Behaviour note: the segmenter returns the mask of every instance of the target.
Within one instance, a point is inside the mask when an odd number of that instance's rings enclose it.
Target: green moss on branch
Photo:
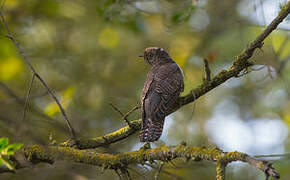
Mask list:
[[[181,107],[192,102],[193,102],[211,90],[217,87],[229,79],[235,77],[239,77],[239,75],[242,71],[247,70],[247,68],[253,65],[249,60],[252,56],[255,50],[262,47],[263,42],[270,33],[277,28],[278,25],[286,18],[290,11],[290,1],[282,7],[280,13],[254,41],[250,43],[248,47],[241,52],[236,58],[231,67],[226,70],[222,70],[215,76],[211,80],[207,81],[195,88],[196,89],[191,90],[189,94],[179,98],[178,103],[174,107],[169,114],[176,111]],[[78,148],[83,149],[96,148],[102,146],[106,146],[110,144],[121,140],[133,134],[141,129],[141,120],[131,121],[133,127],[126,126],[112,133],[110,133],[104,136],[94,138],[84,139],[79,139],[74,141],[70,140],[61,144],[63,146],[68,147],[72,147],[76,145]]]
[[[279,174],[275,170],[270,163],[256,159],[240,152],[224,152],[216,148],[211,148],[188,146],[181,144],[177,146],[162,146],[152,149],[142,149],[135,151],[113,154],[100,153],[92,149],[86,150],[81,150],[69,147],[52,146],[46,147],[38,145],[24,146],[21,150],[25,160],[34,164],[42,162],[47,163],[52,163],[56,160],[64,160],[74,162],[99,166],[105,169],[118,169],[125,168],[131,164],[145,164],[145,162],[151,162],[158,160],[166,162],[178,158],[184,158],[188,160],[205,160],[215,162],[217,162],[217,168],[218,176],[222,179],[225,168],[228,163],[235,161],[241,161],[246,162],[253,166],[274,177],[279,177]],[[14,159],[15,164],[17,164],[16,169],[25,167],[22,161],[18,161],[13,155],[10,159]],[[5,172],[4,170],[0,168],[0,172]]]
[[[84,139],[80,139],[74,140],[70,139],[67,141],[60,144],[60,146],[67,147],[76,147],[79,149],[89,149],[96,148],[102,146],[106,146],[113,143],[121,140],[124,139],[133,134],[141,129],[141,119],[137,120],[130,121],[130,128],[128,125],[118,130],[111,133],[107,134],[103,136],[92,138]]]

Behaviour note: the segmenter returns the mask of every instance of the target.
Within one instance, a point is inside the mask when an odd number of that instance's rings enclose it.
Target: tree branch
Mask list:
[[[215,88],[229,79],[233,77],[237,77],[239,74],[241,72],[254,64],[248,61],[252,56],[254,52],[257,48],[262,48],[263,44],[263,41],[269,36],[272,31],[276,29],[279,24],[285,19],[290,12],[290,1],[288,1],[281,9],[278,15],[264,30],[260,35],[256,37],[256,39],[249,44],[247,48],[242,51],[236,58],[236,59],[232,65],[229,69],[220,71],[217,75],[213,77],[211,81],[204,82],[196,88],[190,91],[194,92],[179,98],[178,105],[177,103],[174,109],[173,109],[171,113],[175,111],[181,107],[194,101],[205,94],[211,90]],[[197,97],[193,97],[192,93],[193,94]]]
[[[143,165],[146,161],[152,162],[156,160],[164,162],[169,162],[174,159],[179,158],[185,158],[188,160],[192,160],[197,161],[204,160],[213,162],[217,162],[217,170],[221,180],[224,175],[224,169],[229,162],[238,161],[246,162],[255,167],[263,171],[267,175],[277,178],[279,177],[279,175],[269,162],[253,158],[246,154],[238,152],[224,152],[216,148],[209,148],[189,146],[185,146],[183,143],[177,146],[162,146],[152,149],[141,149],[137,151],[126,152],[117,154],[109,154],[99,153],[94,150],[80,150],[73,148],[67,147],[51,146],[47,148],[39,145],[24,146],[16,155],[10,156],[10,159],[17,169],[24,168],[28,166],[27,164],[31,163],[36,164],[42,162],[51,164],[56,160],[65,160],[73,162],[99,166],[104,169],[125,170],[129,164],[139,164]],[[0,173],[7,172],[7,168],[1,167],[0,169]],[[22,155],[22,161],[18,160],[21,153]]]
[[[282,22],[287,16],[290,12],[290,0],[288,3],[283,6],[279,14],[253,42],[251,42],[249,46],[244,50],[243,50],[241,54],[236,57],[236,59],[230,68],[221,71],[209,81],[204,82],[195,89],[191,90],[189,94],[179,98],[178,102],[169,114],[173,113],[181,107],[194,101],[208,92],[226,81],[231,78],[236,77],[244,70],[253,65],[252,63],[248,61],[252,56],[254,52],[257,48],[261,48],[265,39],[273,30],[277,28],[278,24]],[[135,122],[133,127],[126,126],[116,131],[101,137],[86,139],[79,139],[77,142],[77,146],[82,149],[94,148],[107,145],[118,141],[124,139],[128,136],[133,134],[141,129],[141,120],[136,120],[131,122]],[[71,141],[69,140],[61,145],[65,146],[72,146]]]
[[[36,76],[42,84],[47,90],[48,92],[55,101],[57,104],[63,116],[66,123],[71,134],[71,136],[74,140],[76,137],[75,132],[65,112],[65,111],[60,102],[56,96],[53,91],[47,84],[43,79],[36,71],[33,66],[30,60],[26,54],[25,54],[20,45],[14,37],[11,32],[5,19],[1,9],[0,10],[0,17],[6,30],[8,35],[7,36],[13,43],[16,46],[18,51],[20,55],[24,58],[32,72],[33,72],[34,76]]]
[[[227,164],[222,160],[218,160],[216,164],[216,180],[225,180],[225,172],[226,166]]]
[[[239,161],[246,162],[255,167],[261,170],[268,176],[279,178],[279,175],[269,162],[257,159],[243,153],[237,152],[224,152],[216,148],[203,148],[190,146],[186,146],[182,144],[178,146],[163,146],[152,149],[141,149],[138,151],[127,152],[116,154],[105,154],[96,152],[87,148],[95,148],[101,146],[105,146],[123,139],[133,134],[141,128],[141,120],[130,121],[134,125],[131,127],[127,126],[114,132],[101,137],[86,139],[80,139],[76,141],[74,145],[69,144],[73,141],[64,142],[59,146],[51,146],[47,148],[39,145],[26,146],[22,148],[22,153],[26,161],[36,164],[41,162],[52,163],[56,160],[65,160],[74,162],[100,166],[106,169],[119,169],[125,171],[129,164],[143,164],[147,161],[152,162],[158,160],[166,162],[178,158],[184,158],[197,161],[202,160],[217,162],[217,177],[224,178],[224,171],[227,164],[234,161]],[[242,71],[253,65],[249,60],[257,48],[261,48],[265,39],[278,25],[290,13],[290,0],[281,10],[279,14],[263,32],[238,56],[230,68],[223,70],[215,76],[209,81],[202,84],[193,90],[187,95],[179,98],[178,102],[173,109],[171,113],[183,106],[194,101],[211,90],[233,77],[238,77]],[[53,93],[39,75],[35,72],[29,60],[22,51],[19,45],[10,32],[0,10],[0,15],[8,33],[9,37],[18,48],[21,55],[25,58],[35,75],[43,84],[55,99],[61,109],[60,105]],[[17,156],[15,155],[9,157],[17,169],[27,167],[27,162],[26,164],[18,160]],[[81,150],[65,146],[76,146],[79,148],[88,150]],[[7,172],[7,169],[1,167],[0,172]],[[63,111],[67,124],[70,124]]]
[[[67,147],[76,147],[79,149],[90,149],[99,147],[103,146],[107,146],[111,144],[119,141],[124,139],[133,134],[141,129],[141,119],[137,120],[130,121],[130,126],[128,125],[118,130],[100,137],[90,138],[84,139],[80,138],[75,140],[72,140],[70,139],[65,142],[61,143],[60,146]]]

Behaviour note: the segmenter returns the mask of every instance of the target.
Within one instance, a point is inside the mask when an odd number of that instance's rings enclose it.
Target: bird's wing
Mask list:
[[[183,78],[182,73],[179,68],[177,64],[173,63],[169,63],[171,64],[166,64],[160,67],[155,71],[154,70],[148,73],[147,79],[143,90],[142,101],[142,128],[140,136],[140,141],[156,141],[161,135],[163,127],[164,119],[172,105],[174,105],[180,93],[183,89]]]
[[[159,106],[156,110],[155,109],[156,113],[161,113],[165,115],[166,116],[172,107],[176,102],[177,99],[179,95],[183,90],[184,88],[183,75],[181,70],[177,64],[173,63],[172,64],[168,64],[165,66],[161,67],[154,77],[154,81],[156,81],[155,86],[155,90],[159,95],[160,93],[161,101]]]
[[[152,88],[152,83],[154,79],[154,73],[156,73],[152,70],[148,72],[146,79],[146,81],[144,85],[141,97],[141,105],[142,115],[142,119],[145,119],[146,114],[144,106],[145,104],[145,98],[146,98],[148,93],[150,89],[151,86]]]

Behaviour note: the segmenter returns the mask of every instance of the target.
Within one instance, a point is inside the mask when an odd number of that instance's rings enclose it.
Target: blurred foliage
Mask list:
[[[226,0],[217,2],[213,0],[161,0],[155,1],[109,0],[87,1],[76,0],[72,1],[60,0],[6,0],[4,4],[4,13],[9,26],[41,76],[56,93],[78,134],[83,137],[92,137],[105,134],[125,125],[120,115],[110,107],[109,102],[115,105],[124,113],[140,102],[140,95],[149,66],[137,56],[148,46],[165,47],[184,71],[185,79],[185,94],[201,83],[204,76],[203,58],[209,59],[213,75],[230,65],[234,59],[263,29],[253,18],[263,19],[255,10],[248,10],[244,4],[251,4],[251,0]],[[257,65],[253,69],[260,69],[237,79],[230,80],[198,100],[192,117],[193,108],[192,104],[182,108],[168,119],[165,131],[166,137],[159,141],[157,145],[164,143],[172,145],[184,140],[191,144],[208,146],[216,144],[205,128],[208,121],[216,117],[218,107],[229,103],[218,112],[223,115],[236,115],[243,122],[254,122],[260,119],[281,121],[288,130],[290,126],[290,63],[282,63],[290,60],[289,23],[288,19],[288,28],[281,28],[273,33],[266,41],[262,51],[257,51],[252,59]],[[26,119],[22,123],[23,104],[32,74],[7,36],[1,23],[0,30],[0,136],[10,137],[11,141],[16,140],[20,122],[22,142],[26,144],[38,143],[49,144],[49,133],[53,134],[55,139],[60,142],[68,138],[69,134],[58,108],[45,89],[36,79],[34,83]],[[109,170],[103,173],[95,167],[59,162],[52,166],[42,165],[34,169],[21,170],[15,175],[8,174],[0,175],[0,179],[114,179],[118,177]],[[207,162],[186,164],[182,161],[175,161],[183,168],[178,168],[169,163],[164,170],[187,179],[212,179],[216,176],[214,166]],[[228,179],[264,179],[263,174],[249,167],[239,164],[228,167],[227,174]],[[105,151],[113,153],[131,150],[140,146],[137,134],[111,146]],[[289,158],[274,162],[284,179],[290,179]],[[290,152],[290,138],[288,137],[279,144],[283,152]],[[156,170],[149,168],[131,167],[152,177]],[[131,120],[140,118],[140,110],[129,116]],[[281,1],[271,5],[278,12]],[[173,178],[165,173],[161,173],[160,179]],[[131,172],[133,179],[142,179],[138,174]],[[248,11],[249,17],[242,15],[240,11]],[[264,153],[252,148],[250,152]],[[263,4],[271,1],[264,0]]]
[[[0,167],[2,163],[3,164],[9,168],[11,170],[15,170],[15,168],[12,162],[8,159],[9,155],[12,155],[24,145],[19,143],[9,144],[9,139],[7,138],[0,138]]]

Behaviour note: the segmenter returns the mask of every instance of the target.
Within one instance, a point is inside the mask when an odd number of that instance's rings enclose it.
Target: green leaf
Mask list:
[[[1,162],[9,169],[13,171],[15,170],[15,167],[13,163],[5,156],[0,155]]]
[[[8,145],[9,143],[9,139],[7,138],[0,138],[0,154],[1,152],[1,151],[5,149]]]
[[[18,143],[14,143],[16,144],[12,144],[8,145],[9,146],[5,149],[6,151],[6,155],[13,155],[15,151],[19,150],[23,145],[24,144]]]
[[[0,155],[0,167],[2,163],[2,157]]]

